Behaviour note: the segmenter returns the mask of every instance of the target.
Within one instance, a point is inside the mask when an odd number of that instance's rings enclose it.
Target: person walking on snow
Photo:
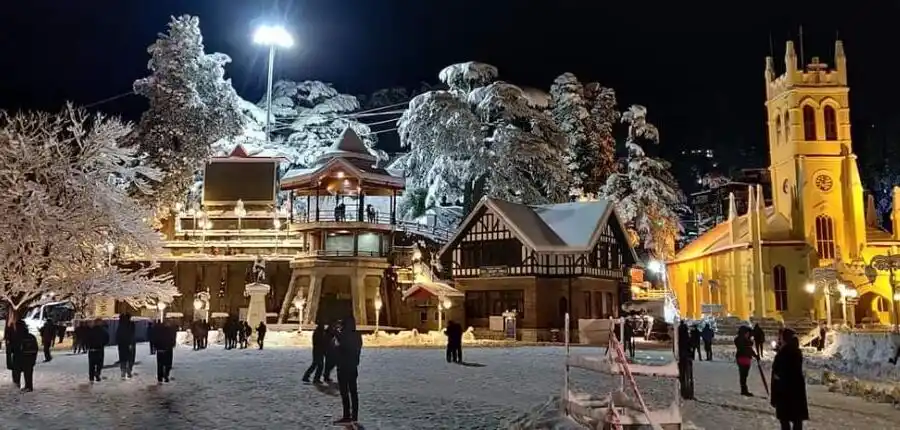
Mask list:
[[[701,333],[701,337],[702,339],[707,361],[712,361],[712,344],[715,334],[712,328],[711,324],[706,324],[704,328]]]
[[[176,329],[164,323],[159,323],[154,330],[154,337],[151,341],[155,343],[156,354],[157,358],[157,375],[158,383],[164,382],[168,383],[173,361],[174,348],[176,344]]]
[[[336,339],[338,334],[339,334],[341,323],[340,321],[335,321],[326,328],[326,343],[325,358],[323,374],[324,376],[323,381],[326,383],[332,383],[331,373],[337,364],[338,356],[338,352],[336,346]]]
[[[683,399],[690,400],[694,398],[694,387],[692,361],[693,361],[693,352],[688,325],[682,320],[677,329],[677,351],[679,375],[680,392]]]
[[[448,363],[452,362],[458,364],[462,364],[462,354],[461,347],[463,332],[461,325],[451,320],[452,321],[448,321],[447,326],[445,330],[445,334],[447,338],[446,355],[446,359]]]
[[[303,375],[302,381],[306,383],[310,382],[309,377],[314,374],[313,383],[317,384],[321,384],[321,378],[324,367],[325,354],[328,348],[328,342],[330,338],[326,332],[324,324],[318,323],[312,334],[312,362]]]
[[[691,327],[690,336],[691,350],[692,360],[695,353],[699,361],[702,361],[701,346],[701,333],[699,329],[699,324],[695,324]]]
[[[52,360],[51,351],[56,334],[56,327],[49,319],[44,321],[44,325],[40,328],[39,332],[44,355],[44,362],[48,362]]]
[[[257,333],[257,339],[258,349],[263,350],[265,335],[266,337],[267,327],[264,321],[260,321],[260,322],[256,329]]]
[[[357,385],[358,373],[362,344],[362,337],[356,330],[356,321],[351,315],[344,320],[336,339],[337,357],[337,375],[343,410],[342,418],[333,423],[338,424],[350,424],[358,421],[358,392]]]
[[[155,355],[156,351],[155,349],[155,345],[153,341],[154,337],[154,321],[149,321],[147,329],[147,336],[149,348],[149,355]]]
[[[33,372],[39,350],[37,339],[33,335],[29,333],[27,326],[24,321],[18,320],[15,324],[15,332],[13,341],[10,347],[12,354],[12,376],[13,382],[18,389],[21,384],[21,379],[24,375],[24,387],[22,387],[22,392],[29,392],[33,391]]]
[[[624,323],[623,330],[624,352],[628,354],[633,359],[635,356],[635,342],[634,329],[632,323],[628,318],[623,318],[623,325]]]
[[[809,415],[806,391],[805,377],[803,371],[803,358],[798,339],[793,331],[786,328],[782,333],[781,341],[782,345],[777,352],[773,362],[771,375],[772,387],[770,403],[776,410],[776,418],[780,421],[782,430],[801,430],[803,421],[809,420]]]
[[[758,357],[762,357],[764,354],[763,350],[765,342],[765,332],[757,322],[753,328],[752,335],[753,341],[755,348],[756,353]]]
[[[759,355],[754,350],[753,340],[751,338],[751,329],[745,326],[741,326],[736,337],[735,336],[734,342],[736,349],[736,361],[739,371],[739,376],[741,395],[746,396],[754,396],[749,391],[747,384],[747,379],[749,375],[751,365],[754,358],[759,359]]]
[[[136,342],[135,329],[135,325],[132,321],[131,316],[127,313],[120,314],[119,323],[116,332],[116,341],[121,375],[121,379],[131,378],[135,359]]]
[[[90,328],[86,332],[84,342],[86,343],[88,351],[89,377],[90,382],[101,382],[101,373],[104,362],[104,349],[109,342],[110,338],[102,319],[97,318]]]

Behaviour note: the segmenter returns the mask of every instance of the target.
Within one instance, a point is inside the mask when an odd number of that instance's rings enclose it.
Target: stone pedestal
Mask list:
[[[244,295],[250,297],[247,315],[247,323],[255,330],[261,321],[265,321],[266,315],[265,297],[269,292],[271,287],[266,284],[252,283],[245,285]]]

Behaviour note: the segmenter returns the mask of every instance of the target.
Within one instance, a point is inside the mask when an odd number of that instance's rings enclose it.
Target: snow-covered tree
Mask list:
[[[240,106],[247,123],[242,134],[236,137],[222,140],[216,143],[216,152],[225,156],[238,144],[242,144],[250,155],[280,156],[286,158],[290,167],[309,167],[331,146],[347,127],[354,129],[374,155],[382,159],[387,159],[387,155],[375,149],[376,138],[367,125],[357,119],[354,113],[361,108],[356,97],[338,92],[331,84],[319,81],[307,81],[297,82],[282,80],[273,84],[273,120],[271,141],[267,141],[265,132],[266,112],[265,99],[255,105],[242,99]]]
[[[150,107],[143,115],[130,140],[139,147],[145,163],[162,171],[164,175],[159,183],[154,186],[155,191],[148,201],[163,215],[177,202],[181,201],[194,181],[195,175],[211,154],[213,143],[221,139],[238,135],[242,132],[245,118],[241,111],[238,97],[230,81],[225,79],[224,66],[231,61],[228,56],[220,53],[205,54],[198,18],[185,15],[171,20],[167,34],[160,34],[158,40],[147,49],[151,56],[148,67],[152,75],[134,82],[134,91],[148,99]]]
[[[699,181],[702,188],[707,189],[716,189],[728,184],[731,180],[729,177],[717,171],[713,171],[704,175]]]
[[[657,128],[647,121],[647,109],[639,105],[632,105],[622,116],[622,122],[629,124],[626,145],[628,153],[624,169],[610,176],[600,195],[615,201],[620,216],[632,232],[632,237],[640,240],[642,248],[655,258],[668,258],[674,255],[676,241],[683,230],[679,215],[688,210],[685,204],[686,199],[669,170],[671,165],[666,161],[648,156],[642,148],[641,143],[659,144],[659,134]]]
[[[176,291],[167,279],[147,276],[149,271],[108,269],[110,251],[116,249],[129,255],[153,255],[160,247],[160,236],[147,224],[153,213],[131,196],[133,192],[150,192],[151,181],[159,178],[159,171],[136,163],[135,149],[119,146],[131,128],[117,120],[99,116],[91,118],[84,112],[70,106],[59,114],[33,113],[12,114],[0,111],[0,189],[6,190],[0,196],[0,271],[0,299],[17,312],[48,293],[62,299],[71,298],[87,284],[102,284],[106,287],[87,289],[91,293],[103,293],[116,298],[137,300],[148,297],[171,297]]]
[[[550,115],[532,106],[520,87],[497,80],[497,68],[481,63],[469,62],[447,66],[438,76],[450,89],[424,93],[414,98],[399,121],[400,144],[410,150],[393,165],[404,170],[408,179],[408,189],[427,189],[426,208],[433,206],[443,198],[453,201],[461,198],[468,210],[484,195],[527,203],[547,203],[565,201],[569,190],[569,177],[566,165],[566,140]]]
[[[615,140],[613,136],[613,128],[619,119],[614,90],[603,87],[597,83],[581,84],[575,75],[568,72],[556,78],[551,88],[551,108],[553,116],[562,131],[566,134],[569,146],[568,165],[573,177],[572,186],[578,188],[582,193],[596,194],[605,183],[610,174],[615,170]]]
[[[447,89],[442,85],[433,85],[428,83],[422,82],[418,86],[410,88],[400,87],[382,88],[368,95],[360,95],[356,97],[360,102],[361,107],[365,110],[377,109],[385,107],[399,105],[396,109],[404,109],[406,104],[414,97],[429,91]]]

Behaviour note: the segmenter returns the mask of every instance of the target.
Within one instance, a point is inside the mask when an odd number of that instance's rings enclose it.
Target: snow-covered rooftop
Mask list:
[[[460,228],[442,251],[446,251],[486,207],[504,220],[512,231],[528,246],[539,252],[562,253],[578,253],[591,251],[605,225],[612,224],[614,229],[624,235],[624,229],[612,203],[604,199],[591,201],[544,205],[527,205],[489,198],[483,198],[462,224]],[[632,258],[637,259],[632,250]]]

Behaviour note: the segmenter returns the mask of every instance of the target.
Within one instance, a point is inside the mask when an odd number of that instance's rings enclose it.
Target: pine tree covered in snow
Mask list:
[[[159,169],[164,175],[159,183],[154,186],[155,192],[149,201],[163,214],[180,201],[193,183],[195,175],[211,154],[213,142],[242,133],[244,121],[238,98],[230,81],[225,79],[224,66],[231,61],[227,55],[216,53],[206,55],[197,17],[183,16],[170,20],[168,33],[159,35],[158,40],[147,49],[151,56],[148,67],[152,75],[134,82],[134,91],[149,100],[149,108],[143,115],[130,140],[137,145],[147,164]]]
[[[526,203],[546,203],[566,201],[569,188],[569,177],[565,159],[567,145],[565,138],[549,114],[533,106],[520,88],[502,81],[496,81],[497,69],[493,66],[481,63],[470,62],[447,66],[438,76],[450,89],[424,93],[414,98],[398,123],[401,145],[410,150],[393,165],[406,172],[409,190],[427,189],[426,208],[433,206],[443,198],[452,201],[462,198],[468,210],[484,195]]]
[[[447,89],[442,85],[434,85],[423,82],[419,85],[411,88],[399,87],[393,87],[380,89],[368,95],[361,95],[357,96],[361,106],[365,110],[377,109],[385,107],[392,107],[396,106],[397,109],[404,109],[410,100],[414,97],[429,91]]]
[[[0,111],[0,189],[6,190],[0,196],[0,238],[0,299],[17,311],[52,291],[59,298],[99,294],[119,299],[141,300],[149,298],[170,298],[176,291],[167,277],[151,276],[152,267],[136,270],[108,269],[110,246],[133,255],[151,255],[161,247],[160,236],[146,222],[153,214],[130,195],[129,191],[150,192],[152,180],[160,178],[160,171],[140,165],[135,157],[136,149],[119,146],[131,128],[117,120],[100,117],[90,118],[82,111],[70,107],[58,114],[30,113],[10,114]]]
[[[273,129],[271,142],[266,140],[265,129],[266,114],[265,99],[255,104],[241,100],[241,108],[248,121],[241,136],[230,139],[225,139],[216,143],[217,154],[226,155],[238,144],[242,144],[251,156],[277,156],[286,158],[290,167],[310,167],[335,141],[346,127],[353,128],[375,155],[383,159],[387,158],[386,154],[375,149],[376,140],[369,127],[355,117],[354,113],[360,109],[360,104],[354,96],[340,93],[330,84],[319,81],[307,81],[297,82],[282,80],[273,85]]]
[[[581,84],[576,76],[570,73],[566,73],[556,78],[550,90],[552,114],[560,128],[567,136],[569,147],[568,164],[573,177],[572,186],[578,188],[583,194],[597,194],[615,168],[615,140],[613,136],[613,128],[619,119],[614,90],[600,86],[598,83]]]
[[[624,170],[610,176],[600,195],[615,201],[620,216],[632,232],[632,236],[639,239],[641,247],[654,258],[669,258],[674,255],[675,242],[683,230],[679,214],[688,210],[685,204],[685,197],[678,187],[673,175],[668,171],[671,165],[666,161],[648,156],[642,148],[641,143],[659,144],[659,134],[657,128],[647,121],[647,109],[639,105],[633,105],[622,116],[622,122],[629,124],[626,145],[628,153]]]

